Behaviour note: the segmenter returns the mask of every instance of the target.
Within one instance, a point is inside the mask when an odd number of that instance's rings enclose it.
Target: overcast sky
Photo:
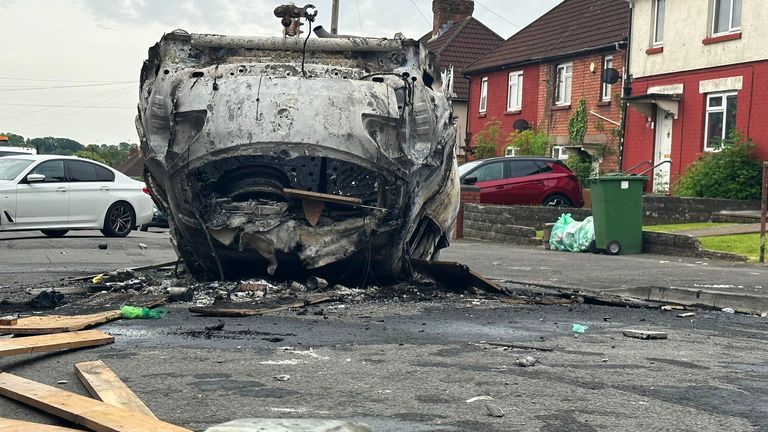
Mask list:
[[[115,144],[121,141],[138,142],[134,121],[138,93],[138,75],[148,47],[157,42],[164,32],[179,28],[192,32],[268,36],[280,36],[282,28],[272,9],[288,1],[271,0],[0,0],[1,33],[0,52],[0,130],[19,134],[28,138],[50,136],[72,138],[84,144]],[[341,0],[339,33],[391,38],[397,31],[408,37],[419,38],[432,28],[431,0]],[[562,0],[476,0],[474,16],[506,39]],[[319,11],[317,23],[330,29],[331,0],[312,0]]]

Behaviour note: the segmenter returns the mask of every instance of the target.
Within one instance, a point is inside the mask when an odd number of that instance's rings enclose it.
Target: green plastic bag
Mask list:
[[[567,226],[573,222],[570,213],[561,214],[551,231],[550,238],[550,248],[554,250],[567,250],[564,245],[563,238],[564,233]]]
[[[152,309],[145,307],[137,307],[125,305],[120,308],[122,319],[156,319],[165,317],[166,311],[161,308]]]

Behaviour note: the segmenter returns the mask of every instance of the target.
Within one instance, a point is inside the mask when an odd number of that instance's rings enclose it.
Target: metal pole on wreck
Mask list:
[[[338,34],[338,27],[339,5],[339,0],[332,0],[331,25],[331,34]]]

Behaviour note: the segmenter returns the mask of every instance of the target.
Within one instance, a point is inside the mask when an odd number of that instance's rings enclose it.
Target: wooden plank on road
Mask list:
[[[114,342],[114,337],[106,333],[96,330],[88,330],[84,331],[47,335],[31,336],[18,338],[4,339],[0,340],[0,357],[26,354],[39,353],[104,345],[109,344]]]
[[[138,413],[113,406],[103,402],[33,381],[7,373],[0,373],[0,394],[7,397],[98,432],[191,432],[188,430]]]
[[[156,418],[149,408],[132,391],[104,362],[97,360],[98,361],[83,362],[75,364],[75,373],[82,383],[93,397],[113,406],[119,407],[131,411],[137,412],[150,417]]]
[[[67,316],[60,315],[38,316],[27,317],[18,319],[14,325],[0,325],[0,334],[34,335],[70,332],[80,330],[84,328],[118,319],[122,316],[119,310],[110,311],[87,315]]]
[[[82,432],[82,431],[74,429],[38,423],[34,423],[4,418],[0,418],[0,432]]]

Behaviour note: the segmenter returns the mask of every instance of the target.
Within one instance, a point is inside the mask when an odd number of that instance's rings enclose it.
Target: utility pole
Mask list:
[[[331,34],[338,34],[338,27],[339,5],[339,0],[332,0],[332,6],[331,29]]]
[[[765,263],[765,243],[766,221],[766,214],[768,202],[768,161],[763,161],[762,168],[762,185],[761,208],[760,244],[759,251],[759,263]]]

